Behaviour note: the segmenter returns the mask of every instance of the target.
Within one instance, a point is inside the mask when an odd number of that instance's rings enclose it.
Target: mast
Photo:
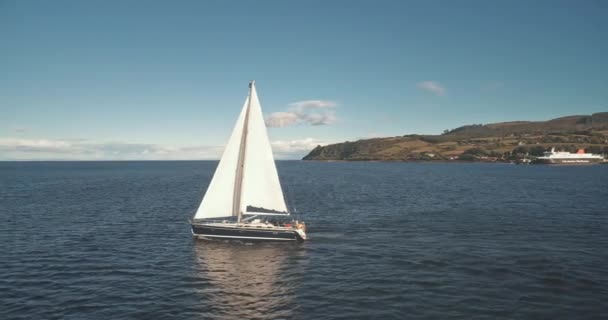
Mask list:
[[[240,222],[243,214],[240,209],[241,205],[242,185],[243,178],[244,174],[244,166],[246,150],[246,145],[248,130],[249,114],[250,110],[253,86],[254,86],[255,80],[252,80],[249,85],[249,96],[248,101],[243,127],[241,138],[236,172],[233,195],[233,216],[236,215],[237,217],[237,222]]]

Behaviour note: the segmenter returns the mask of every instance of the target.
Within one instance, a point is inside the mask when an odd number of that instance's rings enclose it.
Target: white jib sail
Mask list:
[[[247,98],[213,177],[202,201],[193,219],[225,217],[238,214],[233,208],[236,193],[240,193],[240,202],[237,206],[243,214],[247,214],[247,207],[252,207],[287,213],[287,209],[277,172],[260,104],[254,83],[252,83],[249,97]],[[244,150],[242,178],[240,190],[235,191],[235,185],[240,150]],[[244,149],[241,144],[244,126],[248,126]],[[267,211],[253,209],[248,213],[262,212]],[[250,114],[246,117],[248,107]]]
[[[224,151],[221,159],[218,165],[201,203],[193,219],[199,219],[225,217],[233,215],[233,196],[236,172],[238,162],[239,152],[248,102],[247,98]]]
[[[255,87],[255,83],[253,81],[251,91],[251,98],[248,122],[248,132],[247,136],[244,163],[241,202],[241,212],[248,214],[247,206],[287,213],[287,209],[278,175],[260,104]],[[260,210],[250,209],[248,213],[264,212]]]

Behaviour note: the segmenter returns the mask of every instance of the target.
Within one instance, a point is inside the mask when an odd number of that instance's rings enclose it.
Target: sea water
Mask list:
[[[192,239],[188,220],[197,208],[218,162],[210,161],[174,161],[170,162],[0,162],[0,319],[447,319],[605,319],[608,315],[608,166],[559,167],[494,164],[371,163],[278,161],[278,169],[289,205],[307,222],[310,240],[300,244],[267,244],[213,243]]]

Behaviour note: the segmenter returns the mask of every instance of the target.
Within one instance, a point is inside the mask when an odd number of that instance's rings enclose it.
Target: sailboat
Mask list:
[[[304,222],[291,219],[283,194],[273,156],[272,151],[254,81],[249,83],[249,93],[212,179],[191,223],[192,234],[197,238],[211,240],[239,240],[247,242],[262,241],[306,241],[306,226]]]

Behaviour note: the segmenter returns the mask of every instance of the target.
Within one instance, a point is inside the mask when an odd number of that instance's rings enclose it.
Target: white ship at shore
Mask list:
[[[543,156],[537,158],[535,162],[543,164],[566,164],[570,165],[583,164],[590,164],[599,163],[603,161],[604,157],[600,155],[589,153],[585,153],[584,149],[580,149],[575,153],[566,152],[560,151],[555,151],[555,148],[552,148],[551,151],[544,152]]]

